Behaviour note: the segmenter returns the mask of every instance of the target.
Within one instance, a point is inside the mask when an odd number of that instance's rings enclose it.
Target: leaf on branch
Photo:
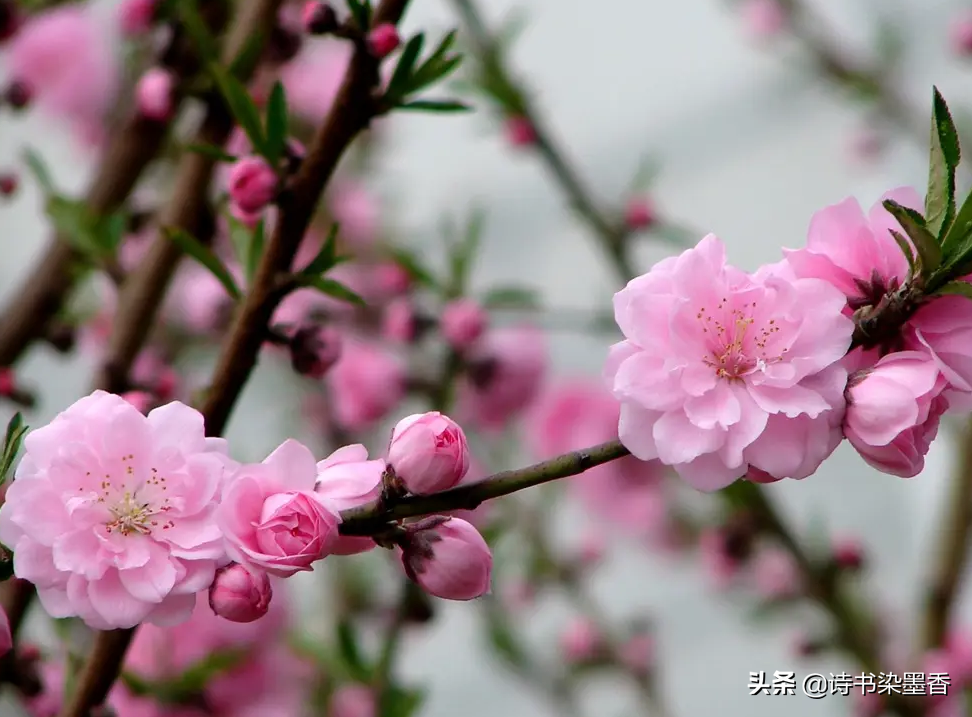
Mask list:
[[[24,159],[25,163],[42,189],[43,193],[47,195],[54,194],[56,191],[51,175],[44,161],[39,154],[29,147],[24,150]]]
[[[212,653],[191,666],[179,676],[173,680],[157,684],[157,696],[164,701],[172,703],[178,703],[197,695],[201,694],[208,684],[216,677],[230,671],[244,662],[248,655],[246,650],[236,649],[223,649]]]
[[[256,105],[245,86],[237,79],[216,63],[210,63],[209,70],[232,116],[244,131],[255,150],[263,156],[267,157],[267,143],[264,134],[259,111]]]
[[[485,221],[485,213],[479,209],[475,209],[471,213],[467,222],[463,238],[450,246],[450,284],[447,292],[452,299],[464,294],[472,264],[477,254]]]
[[[256,29],[247,39],[244,46],[230,64],[229,69],[230,73],[235,76],[249,76],[257,65],[265,47],[265,31],[261,29]]]
[[[407,272],[412,280],[427,288],[435,290],[439,289],[439,281],[429,269],[423,265],[421,261],[417,255],[409,250],[398,247],[388,248],[388,252],[399,266]]]
[[[332,279],[319,276],[309,276],[299,275],[298,280],[300,285],[312,287],[325,294],[337,299],[362,306],[366,305],[365,300],[360,296],[344,285]]]
[[[0,484],[6,481],[19,453],[23,440],[29,428],[23,421],[22,414],[18,412],[9,420],[6,430],[2,453],[0,457]]]
[[[286,147],[288,132],[288,109],[284,86],[278,81],[274,85],[267,104],[266,135],[266,150],[267,158],[271,165],[276,166],[283,155]]]
[[[939,295],[959,295],[972,299],[972,284],[960,280],[948,282],[936,292]]]
[[[220,162],[233,163],[239,159],[237,156],[230,154],[215,146],[202,144],[190,144],[185,147],[185,150],[207,156]]]
[[[457,100],[414,100],[398,105],[398,109],[409,111],[418,111],[440,113],[452,113],[473,111],[473,107]]]
[[[182,251],[208,269],[226,289],[230,296],[236,301],[242,298],[242,294],[234,279],[227,268],[211,249],[200,242],[190,234],[181,228],[167,227],[162,229],[167,238],[177,244]]]
[[[363,31],[367,31],[371,23],[371,8],[369,0],[347,0],[349,10],[359,30]]]
[[[383,697],[380,713],[380,717],[412,717],[422,705],[426,696],[425,691],[417,688],[405,688],[397,686],[391,686]]]
[[[883,202],[883,206],[901,225],[912,242],[920,260],[923,274],[927,275],[933,273],[942,263],[942,251],[937,239],[926,227],[923,217],[917,212],[889,199]]]
[[[217,44],[209,30],[199,11],[196,0],[183,0],[175,4],[176,11],[182,24],[204,61],[215,61],[218,57],[218,49]]]
[[[406,44],[393,74],[387,86],[385,96],[387,101],[393,104],[398,104],[400,100],[406,96],[409,90],[413,70],[424,44],[424,33],[419,33],[411,38]]]
[[[104,217],[99,217],[92,212],[86,203],[56,195],[50,195],[46,204],[46,212],[60,235],[96,265],[113,254],[124,233],[126,222],[123,214],[118,213]]]
[[[934,93],[929,172],[929,178],[925,209],[926,226],[934,237],[944,236],[955,215],[955,172],[960,160],[960,149],[958,135],[946,102],[936,87]]]
[[[960,208],[942,243],[943,253],[949,266],[965,262],[966,248],[972,235],[972,192],[970,192]]]
[[[332,223],[325,241],[317,255],[300,273],[307,276],[317,276],[329,270],[339,262],[336,252],[337,248],[336,242],[339,231],[339,223]]]
[[[496,287],[488,291],[483,300],[484,307],[491,309],[516,308],[524,308],[535,309],[540,307],[541,302],[535,290],[525,287],[507,286],[509,287]]]
[[[462,56],[457,54],[448,54],[455,43],[457,31],[453,30],[446,35],[432,54],[409,78],[407,93],[416,93],[453,73],[462,64]]]
[[[373,670],[366,662],[361,652],[357,634],[353,623],[347,620],[340,620],[337,625],[337,634],[338,652],[344,667],[348,670],[349,676],[356,681],[369,682],[372,676]]]
[[[913,248],[907,238],[897,231],[892,229],[890,231],[893,237],[907,260],[909,265],[910,276],[914,276],[916,271],[916,259]]]

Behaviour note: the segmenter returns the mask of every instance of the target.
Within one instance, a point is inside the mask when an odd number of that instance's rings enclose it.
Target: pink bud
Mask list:
[[[150,393],[143,391],[129,391],[120,396],[137,409],[140,413],[147,414],[156,402]]]
[[[9,367],[0,367],[0,397],[11,397],[17,390],[16,380],[13,370]]]
[[[641,230],[649,228],[655,223],[657,218],[654,207],[647,197],[634,197],[629,200],[625,212],[625,221],[626,225],[629,230]]]
[[[384,296],[392,297],[404,295],[411,287],[412,282],[411,277],[407,270],[397,263],[390,262],[382,264],[376,268],[374,280],[380,293]]]
[[[781,548],[772,547],[761,550],[753,560],[753,576],[757,592],[763,597],[770,600],[786,599],[794,596],[799,592],[801,585],[801,578],[797,565],[789,552]]]
[[[465,298],[461,298],[450,302],[445,307],[442,314],[440,327],[444,338],[455,350],[462,351],[470,346],[480,338],[486,329],[488,318],[486,313],[475,300]]]
[[[403,297],[390,302],[383,312],[382,325],[382,333],[388,340],[404,343],[409,343],[415,339],[417,332],[417,322],[415,312],[412,303],[409,299]]]
[[[535,143],[537,138],[533,124],[529,118],[522,116],[510,116],[505,121],[505,132],[508,142],[515,147],[524,147],[531,146]]]
[[[209,604],[215,614],[232,622],[243,623],[253,622],[267,614],[272,596],[272,589],[267,574],[262,572],[252,572],[238,563],[232,563],[218,570],[209,591]]]
[[[377,713],[377,703],[374,691],[365,685],[355,684],[345,684],[337,688],[331,696],[327,712],[328,717],[374,717]]]
[[[412,494],[427,495],[452,488],[462,480],[469,468],[469,454],[465,434],[459,425],[439,412],[429,412],[422,414],[413,414],[401,420],[394,428],[388,452],[388,462],[397,477]]]
[[[864,563],[864,549],[860,542],[853,538],[843,538],[835,541],[833,548],[834,552],[834,560],[838,566],[846,570],[855,571],[861,569]]]
[[[255,156],[249,156],[238,160],[231,167],[228,180],[228,190],[232,204],[245,215],[254,215],[262,211],[274,198],[277,185],[277,177],[274,171],[262,158]]]
[[[587,532],[584,536],[578,551],[578,558],[581,564],[586,567],[594,567],[603,561],[606,551],[606,547],[604,537],[601,533],[591,532]]]
[[[290,344],[291,360],[292,366],[297,373],[317,379],[323,378],[340,358],[343,344],[341,334],[334,328],[314,325],[300,327],[291,340]]]
[[[744,20],[751,35],[758,40],[767,40],[780,34],[785,28],[787,24],[787,17],[785,9],[778,0],[745,0],[742,9]]]
[[[972,11],[966,10],[956,16],[952,21],[949,29],[950,41],[952,50],[957,56],[964,57],[972,55]]]
[[[383,59],[393,52],[400,45],[400,37],[396,27],[390,23],[383,23],[373,28],[368,35],[367,41],[370,52],[379,59]]]
[[[308,0],[304,5],[301,12],[301,25],[307,34],[316,35],[325,34],[334,30],[338,27],[337,16],[333,8],[327,3],[316,0]]]
[[[175,79],[173,74],[157,66],[146,71],[139,80],[135,89],[136,104],[139,112],[148,119],[159,121],[165,121],[171,117],[173,110],[173,100]]]
[[[429,594],[448,600],[471,600],[488,593],[490,589],[492,566],[492,556],[488,544],[470,523],[458,518],[438,516],[425,520],[424,525],[414,523],[402,546],[402,563],[408,577]]]
[[[595,625],[586,618],[575,618],[565,628],[560,637],[560,646],[566,662],[575,664],[591,661],[598,657],[602,644],[601,636]]]
[[[18,181],[17,176],[11,173],[0,174],[0,195],[9,197],[15,193],[18,187]]]
[[[141,35],[150,29],[156,13],[156,0],[123,0],[119,8],[119,21],[123,34],[130,36]]]
[[[654,663],[655,649],[655,644],[651,635],[643,632],[634,635],[619,646],[618,659],[632,672],[643,675],[650,673]]]

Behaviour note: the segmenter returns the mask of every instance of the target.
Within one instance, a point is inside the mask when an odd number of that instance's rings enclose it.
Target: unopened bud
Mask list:
[[[438,412],[429,412],[422,414],[414,414],[403,419],[395,426],[388,451],[388,462],[398,480],[413,494],[426,495],[449,489],[458,484],[469,470],[469,452],[465,435],[461,427],[450,418]]]
[[[600,657],[603,646],[603,639],[596,626],[586,618],[575,618],[565,627],[560,637],[560,647],[566,662],[573,664],[587,663],[594,661]]]
[[[514,147],[527,147],[535,144],[537,137],[535,129],[530,119],[524,116],[510,116],[505,121],[505,132],[508,142]]]
[[[240,158],[229,170],[228,190],[232,206],[244,216],[257,215],[272,201],[276,193],[277,181],[276,173],[262,158],[255,156]]]
[[[156,66],[146,71],[139,80],[135,89],[136,106],[140,114],[149,119],[157,121],[164,121],[169,119],[173,113],[175,77],[172,73]]]
[[[214,581],[209,590],[209,604],[215,614],[232,622],[245,623],[253,622],[267,614],[272,597],[272,589],[267,574],[262,572],[253,572],[238,563],[232,563],[217,571]]]
[[[863,546],[857,540],[850,538],[846,538],[836,541],[833,548],[834,552],[834,560],[838,567],[850,571],[858,571],[863,567],[865,558]]]
[[[466,298],[462,298],[453,301],[446,305],[441,316],[440,325],[443,337],[456,351],[463,351],[468,348],[480,338],[487,327],[488,317],[486,313],[476,301]]]
[[[470,600],[488,593],[490,589],[492,566],[492,556],[486,541],[471,524],[458,518],[437,516],[437,518],[410,527],[402,541],[402,563],[408,577],[429,594],[448,600]]]
[[[0,175],[0,195],[7,197],[12,196],[16,191],[18,187],[18,179],[16,175],[12,173],[4,173]]]
[[[629,200],[625,212],[625,221],[626,227],[630,230],[643,230],[649,228],[655,224],[657,217],[653,206],[649,200],[645,197],[636,197]]]
[[[383,23],[373,28],[369,33],[367,39],[368,48],[373,55],[379,59],[383,59],[393,52],[400,45],[400,37],[396,27],[390,23]]]

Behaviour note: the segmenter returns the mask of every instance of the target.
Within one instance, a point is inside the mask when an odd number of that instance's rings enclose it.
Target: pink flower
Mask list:
[[[654,225],[657,219],[655,208],[647,197],[634,197],[628,201],[625,211],[625,225],[630,230],[641,230],[646,229]]]
[[[380,295],[391,298],[398,297],[408,292],[412,283],[411,277],[407,270],[399,264],[394,262],[383,262],[376,267],[374,273],[374,281]]]
[[[655,659],[655,642],[650,634],[643,632],[635,634],[620,645],[619,652],[619,657],[621,661],[628,669],[636,674],[645,675],[650,673],[654,665]]]
[[[129,36],[141,35],[149,30],[155,17],[157,0],[123,0],[118,9],[119,14],[118,18],[122,32]]]
[[[352,431],[362,430],[383,418],[398,405],[404,396],[405,388],[405,367],[397,358],[373,344],[367,344],[360,341],[349,340],[345,342],[341,357],[325,379],[331,389],[337,421],[345,428]]]
[[[904,333],[904,349],[929,353],[949,384],[942,395],[948,400],[950,412],[965,413],[972,411],[972,344],[967,343],[972,337],[972,302],[967,297],[950,295],[937,297],[920,308],[911,319]]]
[[[450,302],[444,307],[441,319],[441,329],[443,337],[456,351],[465,351],[482,336],[487,326],[488,316],[478,302],[468,298],[461,298]]]
[[[38,105],[53,115],[73,121],[78,128],[100,124],[116,94],[119,81],[119,72],[113,53],[114,42],[105,37],[89,6],[67,5],[32,15],[10,41],[7,68],[8,77],[27,86]]]
[[[385,338],[391,341],[405,343],[410,343],[416,338],[417,330],[417,318],[411,299],[402,297],[392,301],[385,307],[382,319],[382,333]]]
[[[517,414],[529,407],[539,395],[548,366],[547,350],[543,333],[533,326],[499,328],[487,332],[466,355],[470,370],[462,389],[463,410],[482,429],[497,429],[502,427]]]
[[[139,80],[135,89],[135,94],[137,106],[140,113],[147,118],[158,121],[166,121],[171,117],[173,110],[173,103],[175,76],[170,72],[157,66],[146,71]]]
[[[518,116],[512,116],[505,119],[504,124],[504,129],[506,138],[510,145],[516,148],[520,148],[532,146],[537,140],[536,132],[532,122],[528,117]]]
[[[790,280],[771,271],[752,277],[726,264],[723,244],[711,234],[695,248],[656,264],[650,273],[632,280],[614,299],[616,319],[627,340],[612,346],[605,372],[616,399],[622,401],[618,437],[636,457],[672,465],[682,478],[699,490],[711,491],[726,487],[754,467],[778,477],[805,478],[828,454],[815,455],[808,466],[804,457],[785,454],[778,441],[791,420],[802,416],[828,422],[828,412],[841,409],[826,399],[821,373],[840,360],[849,346],[854,324],[841,313],[846,299],[826,282],[813,279]]]
[[[153,410],[147,417],[119,396],[97,391],[73,404],[47,425],[30,433],[25,440],[26,451],[0,512],[0,540],[15,552],[15,575],[34,583],[46,611],[53,617],[78,616],[94,629],[129,628],[143,621],[172,625],[190,617],[196,593],[211,584],[218,561],[224,560],[223,541],[213,515],[225,473],[232,468],[224,440],[206,437],[201,413],[175,402]]]
[[[762,597],[768,600],[777,600],[793,597],[800,590],[801,580],[799,570],[791,555],[781,548],[773,547],[767,547],[758,552],[752,562],[753,577],[756,590]]]
[[[560,637],[560,648],[567,663],[581,663],[594,660],[599,655],[602,645],[602,638],[596,626],[586,618],[576,618],[567,624]]]
[[[472,600],[489,592],[492,572],[492,557],[489,547],[483,538],[472,525],[458,518],[442,516],[435,516],[409,526],[409,533],[405,540],[401,558],[406,574],[427,593],[448,600]]]
[[[413,414],[403,419],[395,426],[388,451],[388,462],[397,477],[412,494],[426,495],[449,489],[458,484],[468,471],[470,458],[465,435],[461,427],[451,419],[438,412],[430,412],[422,414]]]
[[[726,531],[721,528],[707,528],[699,535],[699,544],[701,564],[715,588],[722,590],[730,586],[736,579],[742,566],[742,560],[730,548]]]
[[[232,563],[217,570],[214,581],[209,590],[209,606],[216,615],[236,623],[248,623],[263,617],[267,614],[272,597],[272,590],[267,574],[261,571],[253,571],[238,563]]]
[[[850,198],[814,213],[809,229],[806,249],[784,251],[787,262],[797,277],[821,279],[832,284],[847,297],[849,304],[848,312],[878,301],[883,294],[900,286],[907,277],[909,268],[907,260],[891,234],[892,229],[905,235],[900,226],[881,204],[886,199],[891,199],[906,207],[923,210],[923,201],[912,188],[899,188],[886,193],[871,209],[866,217],[857,200]]]
[[[186,262],[184,268],[177,276],[174,290],[169,292],[166,299],[165,311],[170,320],[198,335],[208,335],[221,327],[229,317],[232,306],[232,300],[224,287],[209,270],[194,262]],[[238,281],[243,277],[237,276]]]
[[[315,490],[332,509],[337,512],[362,505],[378,498],[382,490],[382,477],[386,467],[385,461],[380,459],[368,460],[368,450],[362,445],[356,444],[339,448],[327,458],[317,464],[317,478]],[[338,536],[332,548],[332,554],[349,555],[367,551],[377,547],[370,537]]]
[[[865,560],[865,552],[864,547],[860,541],[855,538],[849,537],[843,537],[834,541],[833,548],[833,555],[835,563],[841,568],[845,570],[855,571],[861,569]]]
[[[340,226],[341,238],[357,248],[366,248],[372,246],[378,237],[380,226],[380,208],[374,196],[363,186],[351,181],[346,180],[330,191],[328,205],[334,219]]]
[[[260,464],[242,466],[228,482],[215,516],[227,540],[227,551],[234,560],[250,567],[286,578],[297,572],[312,570],[312,564],[328,555],[337,536],[340,517],[314,490],[317,479],[317,464],[308,448],[289,438]]]
[[[591,469],[569,481],[568,486],[577,502],[609,526],[640,537],[659,538],[666,527],[667,506],[664,491],[663,479],[668,469],[658,461],[642,461],[632,457],[626,457]],[[584,379],[574,379],[554,386],[541,397],[526,423],[528,439],[537,458],[546,459],[617,438],[620,406],[598,381]]]
[[[844,434],[868,464],[880,471],[903,477],[914,477],[924,468],[924,457],[937,434],[940,418],[949,405],[942,393],[947,384],[934,361],[921,352],[907,351],[886,355],[872,368],[857,372],[851,376],[847,389],[848,403],[844,426]]]
[[[285,88],[289,107],[297,116],[312,123],[319,123],[328,112],[340,86],[351,52],[351,47],[342,41],[324,39],[310,43],[305,43],[297,56],[281,68],[280,79]]]
[[[374,691],[365,685],[355,684],[344,684],[337,688],[331,696],[327,714],[331,717],[374,717],[377,713],[377,703]]]
[[[231,202],[243,215],[255,215],[262,211],[274,198],[278,180],[273,168],[268,165],[265,160],[257,156],[249,156],[240,159],[232,165],[229,173],[228,184],[228,190]]]
[[[778,36],[785,28],[788,20],[786,12],[779,0],[744,0],[742,8],[743,17],[748,29],[755,39],[763,40]]]
[[[972,54],[972,11],[964,10],[958,14],[952,19],[949,31],[949,38],[951,47],[954,54],[960,57],[966,57]]]
[[[367,39],[368,48],[373,55],[379,59],[383,59],[393,52],[400,45],[400,38],[396,27],[390,23],[383,23],[373,28],[369,33]]]

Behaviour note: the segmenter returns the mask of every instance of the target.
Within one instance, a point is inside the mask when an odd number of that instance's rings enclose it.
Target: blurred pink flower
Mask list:
[[[565,660],[569,663],[578,663],[590,661],[598,656],[602,643],[602,638],[596,626],[588,618],[578,617],[571,620],[565,627],[561,633],[559,645]]]
[[[754,556],[751,565],[755,589],[760,596],[768,600],[774,600],[788,598],[796,595],[800,588],[801,580],[798,568],[791,554],[782,548],[773,546],[763,548]]]
[[[327,714],[331,717],[374,717],[377,713],[377,700],[373,689],[362,684],[345,684],[338,687],[331,696]]]
[[[341,427],[353,431],[362,430],[387,416],[405,396],[405,366],[397,357],[376,345],[359,340],[349,339],[344,346],[341,357],[325,378],[333,398],[335,416]]]
[[[380,207],[375,197],[362,185],[350,180],[344,180],[332,189],[328,197],[328,205],[333,218],[340,226],[340,237],[358,249],[366,249],[373,246],[378,237],[380,225]]]
[[[963,57],[967,57],[972,54],[972,10],[967,9],[963,9],[956,14],[951,20],[949,30],[949,40],[952,51],[956,56]]]
[[[304,44],[299,54],[281,69],[280,78],[287,94],[289,108],[302,119],[313,124],[319,123],[329,110],[339,88],[350,56],[351,48],[347,43],[340,41],[317,40]]]
[[[748,31],[756,40],[763,40],[778,36],[787,26],[787,16],[786,11],[779,0],[743,0],[742,7],[742,15]]]
[[[168,319],[174,323],[198,335],[208,335],[220,329],[227,320],[232,306],[232,300],[223,284],[207,269],[195,262],[186,262],[177,275],[174,288],[166,297],[165,311]],[[235,264],[230,264],[228,269],[241,284],[242,272]]]

